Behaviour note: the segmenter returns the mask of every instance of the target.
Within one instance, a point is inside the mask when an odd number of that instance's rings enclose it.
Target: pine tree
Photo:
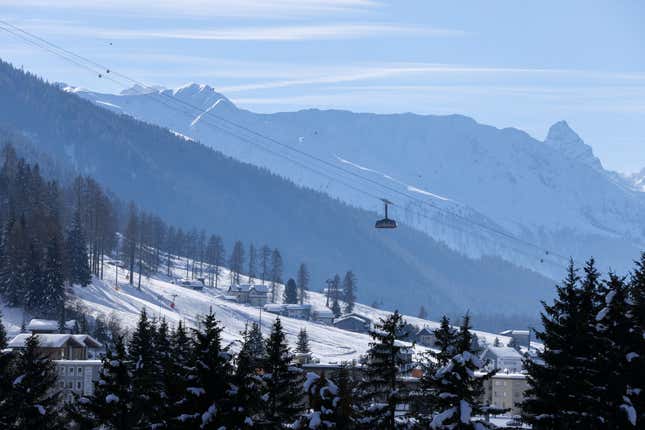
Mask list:
[[[108,334],[107,326],[103,315],[96,318],[93,331],[92,332],[92,336],[100,342],[107,345],[110,341]]]
[[[304,385],[304,389],[308,396],[309,401],[308,404],[311,411],[305,416],[304,427],[310,429],[333,429],[338,428],[336,421],[337,414],[336,409],[340,400],[338,396],[339,390],[332,380],[328,379],[323,371],[321,375],[311,372],[306,375],[306,380]]]
[[[41,264],[42,259],[39,248],[33,240],[29,245],[27,264],[26,268],[27,272],[26,274],[27,282],[24,299],[24,305],[27,310],[39,312],[42,304],[44,289],[44,275]]]
[[[5,350],[7,346],[6,331],[3,323],[2,322],[2,314],[0,311],[0,428],[10,428],[11,414],[12,414],[11,405],[11,393],[13,378],[13,372],[11,367],[13,355],[13,353]]]
[[[173,387],[177,381],[177,370],[172,348],[171,343],[171,339],[168,325],[165,319],[161,319],[155,332],[153,341],[155,356],[154,360],[160,372],[157,376],[159,380],[160,391],[157,394],[159,412],[157,421],[155,425],[161,427],[168,427],[169,423],[174,416],[171,408],[173,399],[170,399],[169,391],[173,389]]]
[[[32,335],[26,340],[24,349],[19,352],[15,359],[15,378],[12,384],[8,410],[10,415],[9,420],[12,424],[9,429],[27,429],[32,430],[57,428],[59,415],[58,404],[58,393],[51,390],[55,383],[57,378],[54,365],[50,359],[40,355],[38,336]]]
[[[248,330],[245,330],[242,334],[242,344],[241,349],[235,360],[235,368],[232,379],[231,388],[229,392],[231,399],[231,412],[230,417],[227,421],[228,428],[241,429],[253,428],[256,424],[260,424],[262,419],[260,414],[263,408],[263,401],[261,396],[265,389],[265,385],[263,380],[258,371],[255,346]]]
[[[28,251],[26,247],[28,240],[25,217],[21,216],[17,222],[11,214],[6,224],[3,239],[2,271],[0,275],[2,294],[8,306],[19,306],[23,304],[23,300],[28,287],[27,268]]]
[[[73,416],[74,420],[86,428],[94,428],[102,426],[115,430],[129,430],[136,427],[137,421],[133,413],[133,404],[130,365],[127,355],[123,336],[118,336],[113,339],[114,349],[108,348],[105,357],[103,358],[98,380],[95,384],[94,392],[91,396],[78,398],[77,407]]]
[[[242,241],[236,241],[235,243],[229,259],[229,266],[231,278],[230,281],[231,285],[235,284],[239,284],[241,281],[241,274],[243,270],[244,262],[244,247]]]
[[[334,380],[338,388],[337,400],[335,407],[335,421],[337,429],[352,430],[356,428],[356,422],[357,414],[354,395],[355,388],[355,382],[352,376],[352,372],[354,369],[354,365],[343,363],[334,376]]]
[[[597,372],[591,365],[597,338],[591,338],[590,333],[595,330],[597,310],[594,305],[598,278],[592,263],[588,263],[585,268],[586,276],[582,286],[572,262],[570,262],[566,278],[561,286],[557,286],[557,296],[552,305],[543,304],[542,323],[545,330],[536,332],[536,336],[544,345],[544,350],[538,353],[538,360],[526,360],[525,365],[528,372],[527,381],[529,385],[522,407],[522,415],[523,421],[532,425],[535,430],[558,428],[595,428],[598,424],[595,417],[598,410],[598,398],[594,382],[598,377]]]
[[[297,344],[295,351],[295,352],[303,354],[307,354],[310,353],[309,338],[307,332],[305,328],[301,328],[298,335]]]
[[[263,378],[266,384],[266,399],[264,414],[266,421],[275,427],[294,422],[304,409],[303,399],[304,395],[303,388],[303,380],[304,376],[302,370],[292,365],[293,356],[288,348],[280,318],[276,318],[270,336],[266,341],[267,358]]]
[[[484,392],[484,382],[494,375],[495,371],[489,372],[481,376],[476,376],[474,372],[481,371],[483,364],[472,348],[473,342],[469,316],[466,315],[459,330],[454,339],[454,354],[445,365],[432,369],[433,373],[427,377],[433,395],[429,403],[436,409],[429,426],[438,430],[465,430],[494,429],[495,425],[485,421],[482,417],[490,414],[494,415],[503,413],[504,410],[481,404],[481,398]]]
[[[222,347],[221,335],[222,329],[211,310],[201,322],[201,328],[194,331],[194,356],[192,360],[194,369],[189,377],[190,385],[187,389],[187,410],[179,419],[187,426],[198,423],[201,429],[218,429],[225,425],[231,414],[230,388],[232,371],[231,355],[226,348]]]
[[[381,318],[370,335],[372,339],[367,352],[366,362],[363,367],[363,375],[362,380],[359,384],[362,428],[382,428],[392,429],[396,428],[396,406],[408,402],[408,392],[406,388],[398,378],[400,372],[405,363],[403,359],[403,350],[407,347],[397,340],[403,333],[405,323],[400,313],[396,311],[387,318]]]
[[[623,278],[611,272],[608,279],[603,282],[602,291],[602,308],[596,316],[598,336],[598,349],[594,364],[597,369],[598,378],[595,382],[599,399],[598,404],[602,409],[597,411],[603,428],[608,429],[621,429],[636,428],[636,411],[632,399],[635,393],[633,383],[636,382],[630,368],[632,356],[631,346],[638,342],[638,335],[632,331],[632,326],[628,310],[628,288]]]
[[[351,271],[347,271],[343,280],[342,293],[342,299],[345,303],[344,313],[352,313],[355,305],[356,297],[356,292],[357,282],[355,274]]]
[[[338,298],[337,296],[333,296],[331,310],[333,313],[335,318],[338,318],[342,313]]]
[[[299,303],[302,304],[305,302],[309,285],[310,277],[309,272],[305,263],[301,263],[299,267],[297,275],[298,297]]]
[[[41,305],[41,313],[50,316],[56,315],[60,309],[64,307],[65,300],[64,277],[64,269],[62,256],[60,239],[58,235],[54,235],[50,240],[47,246],[44,265],[43,294]]]
[[[252,243],[249,247],[248,273],[249,283],[254,283],[257,276],[257,255],[255,246]]]
[[[294,280],[290,278],[285,286],[283,294],[283,303],[290,304],[294,304],[298,303],[298,292],[296,284]]]
[[[159,377],[161,372],[157,360],[155,348],[155,340],[156,330],[154,324],[148,319],[145,307],[141,312],[137,326],[130,339],[128,353],[131,370],[132,402],[133,406],[132,411],[137,428],[144,428],[157,423],[160,415],[159,395],[161,388]]]
[[[191,364],[193,353],[191,340],[188,336],[181,320],[173,331],[170,340],[170,346],[171,360],[167,365],[171,368],[163,372],[169,377],[164,384],[168,407],[166,414],[168,418],[168,427],[180,429],[185,425],[177,419],[186,407],[188,393],[186,390],[190,383],[189,376],[195,371]]]
[[[246,342],[252,366],[255,368],[261,368],[266,358],[266,352],[265,341],[263,338],[260,327],[257,322],[253,322],[250,329],[248,332],[248,338]]]
[[[428,318],[428,314],[426,309],[422,304],[419,309],[418,316],[418,318],[423,319],[425,319],[424,320]]]
[[[637,424],[642,425],[645,421],[645,307],[645,252],[642,252],[639,260],[635,262],[636,267],[631,274],[629,282],[629,297],[627,314],[631,323],[631,330],[634,336],[629,346],[629,370],[631,374],[632,385],[631,388],[631,399],[637,413]]]
[[[74,215],[71,227],[68,233],[65,246],[66,250],[66,256],[67,276],[71,284],[78,284],[82,286],[87,286],[91,281],[91,273],[88,260],[87,247],[86,239],[83,230],[81,218],[81,211],[77,208]]]
[[[275,303],[276,299],[277,285],[282,283],[283,267],[283,262],[282,257],[278,249],[274,249],[271,254],[271,266],[270,270],[271,290],[271,301]]]
[[[435,340],[432,349],[423,354],[421,362],[423,373],[419,381],[419,387],[413,397],[412,407],[414,414],[418,421],[428,426],[432,420],[432,414],[439,406],[436,401],[441,389],[437,384],[434,376],[438,370],[448,365],[448,364],[456,352],[457,332],[450,324],[448,317],[444,315],[441,320],[439,328],[434,331]]]

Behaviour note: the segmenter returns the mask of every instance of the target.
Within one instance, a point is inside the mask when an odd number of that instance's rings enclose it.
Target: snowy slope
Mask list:
[[[225,292],[225,288],[219,289],[206,288],[202,291],[196,291],[173,284],[166,276],[160,275],[149,278],[142,278],[141,291],[128,285],[124,271],[120,269],[118,291],[116,287],[114,266],[105,271],[105,280],[94,279],[88,287],[74,286],[74,295],[87,309],[94,316],[115,314],[126,328],[135,328],[142,307],[146,309],[150,316],[166,319],[171,326],[181,321],[194,328],[200,317],[212,310],[224,327],[223,336],[224,343],[233,343],[233,349],[241,338],[240,334],[248,323],[261,320],[262,330],[265,335],[269,333],[276,316],[256,308],[225,300],[221,297]],[[314,355],[322,363],[333,363],[357,359],[366,352],[371,338],[367,335],[346,331],[308,321],[281,317],[290,344],[295,345],[298,333],[301,328],[306,328],[309,335],[311,348]],[[3,321],[10,336],[18,333],[23,317],[20,309],[3,307]],[[388,312],[357,303],[355,312],[375,320],[387,316]],[[325,298],[321,293],[309,292],[308,301],[316,309],[324,308]],[[407,321],[417,326],[439,327],[437,322],[406,316]],[[492,344],[496,336],[503,342],[509,342],[508,337],[476,331],[479,338]],[[177,260],[177,266],[174,273],[177,277],[181,277],[183,264]],[[176,293],[175,309],[170,306]],[[415,347],[417,352],[422,352],[425,348]],[[28,321],[31,316],[27,314],[24,318]],[[225,271],[223,279],[227,279],[228,275]]]
[[[178,89],[130,95],[99,94],[82,91],[76,93],[105,107],[163,126],[215,148],[237,159],[261,166],[303,185],[320,190],[349,203],[371,210],[380,210],[378,202],[325,177],[320,176],[250,144],[237,140],[221,130],[222,126],[230,128],[228,119],[321,159],[412,196],[408,198],[363,181],[360,186],[399,203],[393,210],[394,216],[471,256],[498,255],[556,278],[561,275],[561,267],[540,262],[540,250],[469,223],[465,219],[517,237],[563,255],[581,259],[593,255],[603,264],[621,271],[645,245],[645,196],[613,172],[606,171],[589,146],[563,121],[554,124],[543,143],[517,129],[496,129],[459,115],[441,116],[405,114],[380,115],[316,109],[288,113],[258,114],[237,108],[230,100],[207,85],[189,84]],[[313,161],[246,132],[244,136],[307,164]],[[332,172],[333,177],[357,182],[356,178],[322,166],[322,170]],[[198,109],[172,101],[168,96],[172,96]],[[181,113],[168,107],[173,104]]]

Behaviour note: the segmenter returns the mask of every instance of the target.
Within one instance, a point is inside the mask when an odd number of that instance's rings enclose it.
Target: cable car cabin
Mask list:
[[[395,220],[389,218],[388,215],[388,205],[393,203],[385,199],[382,199],[382,200],[384,204],[385,214],[385,218],[376,221],[375,226],[375,228],[390,229],[392,229],[397,228],[397,224]]]
[[[377,228],[392,229],[397,228],[397,224],[395,220],[387,218],[383,218],[385,219],[377,220],[375,224],[375,228]]]

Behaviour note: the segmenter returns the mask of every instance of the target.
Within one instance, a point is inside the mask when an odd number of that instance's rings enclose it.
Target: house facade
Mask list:
[[[316,309],[312,311],[312,320],[318,323],[323,324],[331,325],[334,319],[334,315],[332,311],[328,309]]]
[[[525,392],[529,387],[526,379],[526,375],[517,373],[498,373],[491,378],[484,381],[484,403],[505,409],[510,409],[505,415],[519,415],[521,411],[519,405],[524,399]]]
[[[529,347],[530,337],[530,330],[522,330],[512,329],[510,330],[506,330],[499,333],[500,335],[507,336],[513,339],[514,343],[519,346]]]
[[[101,360],[54,360],[57,376],[57,381],[56,388],[61,391],[63,401],[70,402],[74,400],[74,395],[92,395],[94,391],[94,382],[98,381],[101,364]]]
[[[352,314],[347,314],[335,319],[333,322],[334,326],[341,329],[359,333],[368,333],[371,328],[371,320],[363,316],[357,314],[351,313]]]
[[[235,297],[238,303],[241,303],[259,307],[267,304],[269,291],[268,286],[264,285],[246,284],[238,284],[229,286],[227,293],[228,296]]]
[[[498,369],[502,372],[509,373],[519,373],[523,371],[522,356],[514,349],[510,347],[502,347],[488,346],[481,355],[481,358],[486,362],[486,368],[489,370]]]
[[[416,334],[415,339],[417,344],[428,347],[433,347],[436,341],[436,337],[433,329],[426,327],[421,328]]]

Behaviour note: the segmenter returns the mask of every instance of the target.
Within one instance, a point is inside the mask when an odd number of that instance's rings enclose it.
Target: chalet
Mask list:
[[[416,334],[415,339],[417,344],[428,347],[434,347],[436,341],[436,337],[433,329],[426,327],[421,328]]]
[[[27,330],[31,332],[31,334],[48,334],[59,333],[59,322],[54,320],[40,319],[32,319],[26,327]],[[65,322],[63,330],[64,333],[71,333],[75,330],[76,326],[76,320],[70,320]]]
[[[317,309],[312,311],[312,320],[321,324],[333,325],[334,315],[332,311],[328,309]]]
[[[244,284],[238,284],[236,285],[231,285],[227,291],[227,295],[236,297],[238,302],[251,305],[252,306],[263,306],[267,304],[269,290],[266,285]]]
[[[510,337],[518,347],[519,346],[529,347],[530,337],[530,330],[522,330],[512,329],[510,330],[505,330],[499,333],[501,335]]]
[[[199,291],[203,290],[204,286],[204,284],[198,280],[182,279],[178,279],[175,283],[180,286],[194,290]]]
[[[350,313],[337,318],[333,321],[333,325],[338,328],[354,332],[363,333],[368,333],[371,328],[371,320],[363,316],[354,313]]]
[[[285,314],[287,317],[306,320],[309,320],[311,314],[312,304],[285,304]]]
[[[88,335],[56,334],[49,333],[37,334],[39,344],[38,353],[53,360],[86,360],[98,355],[98,351],[102,349],[102,344],[92,337]],[[8,343],[8,348],[13,349],[20,349],[25,348],[26,341],[32,334],[19,334]]]
[[[507,347],[502,347],[488,346],[483,352],[481,356],[482,359],[487,362],[486,367],[489,370],[497,369],[507,373],[519,373],[523,370],[522,361],[522,357],[515,348]]]

